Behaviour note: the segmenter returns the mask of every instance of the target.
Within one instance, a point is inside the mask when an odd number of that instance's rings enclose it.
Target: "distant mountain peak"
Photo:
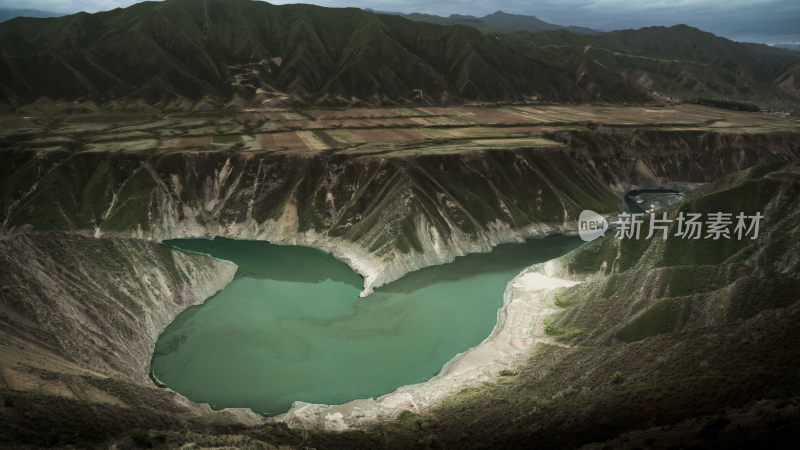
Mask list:
[[[0,22],[2,22],[18,17],[46,18],[51,17],[57,17],[65,14],[49,11],[45,11],[34,9],[22,9],[4,8],[0,8]]]
[[[532,15],[527,15],[512,13],[508,13],[501,10],[498,10],[494,12],[483,17],[496,16],[502,16],[519,17],[532,18],[536,18],[536,16]]]
[[[454,14],[450,14],[447,18],[456,19],[479,20],[479,18],[475,16],[470,15]]]
[[[428,22],[444,25],[468,25],[488,33],[510,33],[520,31],[537,32],[564,29],[577,34],[595,35],[602,32],[588,28],[572,26],[564,26],[546,22],[533,15],[514,14],[505,12],[501,9],[481,17],[459,14],[451,14],[447,17],[417,13],[402,15],[412,20]]]

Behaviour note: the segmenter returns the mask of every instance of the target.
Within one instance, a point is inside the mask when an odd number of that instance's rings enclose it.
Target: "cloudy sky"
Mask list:
[[[771,43],[800,43],[800,0],[491,0],[367,0],[309,0],[305,2],[331,7],[350,6],[393,12],[421,12],[446,16],[453,13],[481,16],[499,10],[511,13],[535,15],[541,19],[556,24],[585,26],[605,31],[654,25],[671,25],[685,23],[735,40]],[[70,13],[80,11],[94,12],[132,4],[135,0],[0,0],[0,8],[23,8]],[[297,3],[294,1],[273,1],[270,3]]]

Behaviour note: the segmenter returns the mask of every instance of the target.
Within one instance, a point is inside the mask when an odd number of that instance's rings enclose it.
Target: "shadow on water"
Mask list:
[[[206,254],[236,263],[238,267],[236,278],[244,277],[308,283],[318,283],[329,280],[345,283],[360,290],[363,286],[363,279],[346,265],[325,252],[309,247],[277,245],[265,242],[261,245],[253,245],[254,241],[217,238],[212,240],[204,239],[183,239],[163,241],[168,245],[180,250]],[[449,264],[428,267],[406,274],[400,279],[377,289],[382,292],[412,292],[442,281],[456,281],[483,274],[497,273],[516,269],[521,270],[530,265],[547,261],[562,255],[579,246],[582,242],[575,236],[554,235],[542,238],[531,239],[523,243],[501,244],[488,253],[477,253],[458,257]]]
[[[553,236],[521,243],[497,246],[491,253],[467,255],[445,265],[431,267],[407,274],[400,280],[378,289],[369,299],[358,299],[363,280],[346,265],[320,250],[252,241],[191,239],[166,242],[176,248],[210,255],[238,263],[237,279],[202,305],[190,308],[178,315],[157,339],[151,365],[153,378],[191,399],[212,404],[212,408],[249,407],[267,416],[287,411],[294,401],[334,404],[388,393],[400,386],[425,381],[438,372],[449,359],[484,340],[494,327],[506,284],[526,266],[555,258],[581,245],[578,237]]]
[[[429,286],[435,283],[446,281],[457,281],[483,274],[497,273],[512,270],[520,271],[531,265],[544,262],[562,255],[579,246],[583,242],[575,236],[554,235],[543,238],[531,239],[523,243],[501,244],[488,253],[477,253],[459,257],[449,264],[429,267],[407,274],[398,280],[379,288],[376,292],[412,292]]]
[[[276,245],[263,241],[238,240],[218,237],[214,239],[180,239],[163,241],[167,245],[179,250],[205,254],[221,259],[234,262],[239,266],[235,278],[246,277],[260,279],[267,279],[305,283],[318,283],[329,280],[345,283],[360,289],[363,287],[363,279],[345,264],[337,261],[338,265],[331,263],[332,256],[320,250],[299,246]]]

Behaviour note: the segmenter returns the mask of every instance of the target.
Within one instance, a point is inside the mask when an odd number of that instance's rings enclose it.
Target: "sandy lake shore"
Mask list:
[[[558,259],[526,268],[507,284],[503,305],[498,311],[498,321],[491,334],[480,344],[452,358],[434,378],[425,382],[402,387],[377,399],[358,399],[339,405],[329,405],[295,402],[289,412],[268,420],[285,422],[294,428],[321,429],[335,431],[364,428],[380,420],[390,419],[403,411],[421,412],[433,408],[446,398],[468,387],[472,387],[493,379],[504,369],[513,369],[527,359],[537,343],[554,343],[553,339],[545,333],[544,318],[559,309],[553,303],[554,291],[559,288],[575,285],[577,281],[555,277]]]

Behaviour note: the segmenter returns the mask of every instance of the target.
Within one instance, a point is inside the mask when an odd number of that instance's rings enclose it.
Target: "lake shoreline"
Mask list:
[[[446,398],[466,388],[476,386],[498,377],[501,371],[515,369],[528,357],[538,343],[555,343],[544,331],[544,318],[560,309],[553,304],[553,294],[558,288],[575,285],[579,282],[557,277],[559,262],[557,258],[524,269],[506,285],[503,305],[497,312],[498,320],[490,335],[476,346],[455,356],[445,364],[439,374],[425,382],[401,387],[393,392],[374,399],[358,399],[339,405],[330,405],[295,402],[288,413],[266,419],[271,422],[286,422],[290,427],[336,431],[345,431],[353,429],[365,429],[377,422],[394,418],[404,410],[417,413],[427,411],[438,405]]]
[[[344,404],[354,399],[375,398],[395,392],[397,388],[429,382],[446,373],[455,357],[491,338],[505,318],[503,308],[509,301],[505,293],[509,282],[525,268],[563,255],[576,247],[580,241],[575,236],[558,235],[517,244],[504,244],[487,253],[458,258],[452,263],[417,271],[398,281],[385,291],[381,290],[370,300],[353,301],[360,288],[359,278],[346,264],[318,249],[227,239],[205,239],[165,241],[177,251],[207,255],[236,263],[242,276],[218,295],[237,299],[226,303],[218,298],[213,309],[198,308],[176,318],[159,338],[160,354],[150,362],[160,382],[179,392],[194,392],[193,400],[223,406],[252,408],[263,417],[272,417],[290,410],[297,400],[318,404]],[[359,352],[343,352],[343,359],[331,360],[313,370],[307,365],[298,373],[297,361],[259,358],[258,362],[246,363],[253,358],[230,356],[251,344],[244,343],[217,354],[220,331],[235,322],[238,332],[252,337],[264,334],[261,330],[268,329],[271,336],[262,336],[260,349],[271,348],[273,341],[279,350],[292,342],[302,342],[302,349],[341,351],[349,340],[345,330],[369,330],[382,323],[406,335],[402,340],[381,344],[388,359],[386,364],[373,360],[353,359],[353,355],[369,353],[369,347],[362,347]],[[261,383],[251,384],[230,392],[214,388],[228,383],[210,376],[206,382],[193,377],[186,385],[180,375],[190,366],[193,373],[223,373],[203,365],[209,358],[226,367],[248,366],[235,373],[263,373],[276,378],[293,372],[290,384],[268,387]],[[309,317],[302,331],[280,328],[281,317],[294,317],[295,295],[301,287],[312,291],[302,314]],[[316,329],[322,317],[342,323],[337,328],[343,339]],[[271,292],[271,301],[249,304],[242,299],[263,295],[256,292]],[[326,395],[329,384],[336,389],[352,389],[351,395]],[[332,296],[346,300],[317,304],[315,299]],[[382,381],[376,374],[388,370],[393,374],[391,381]],[[269,279],[269,286],[254,288],[252,280]],[[314,389],[319,395],[290,395]],[[176,336],[182,338],[183,346],[172,348]],[[350,309],[355,303],[361,313],[353,317]],[[309,274],[292,269],[299,265],[308,269]],[[286,289],[292,290],[291,301],[284,298]],[[335,283],[319,290],[323,280]],[[266,316],[277,322],[266,327]],[[201,348],[205,358],[193,358]],[[402,315],[396,310],[399,305],[406,305]],[[402,295],[411,296],[399,303],[397,299]],[[241,400],[226,401],[232,395]],[[277,399],[284,404],[270,404]]]

